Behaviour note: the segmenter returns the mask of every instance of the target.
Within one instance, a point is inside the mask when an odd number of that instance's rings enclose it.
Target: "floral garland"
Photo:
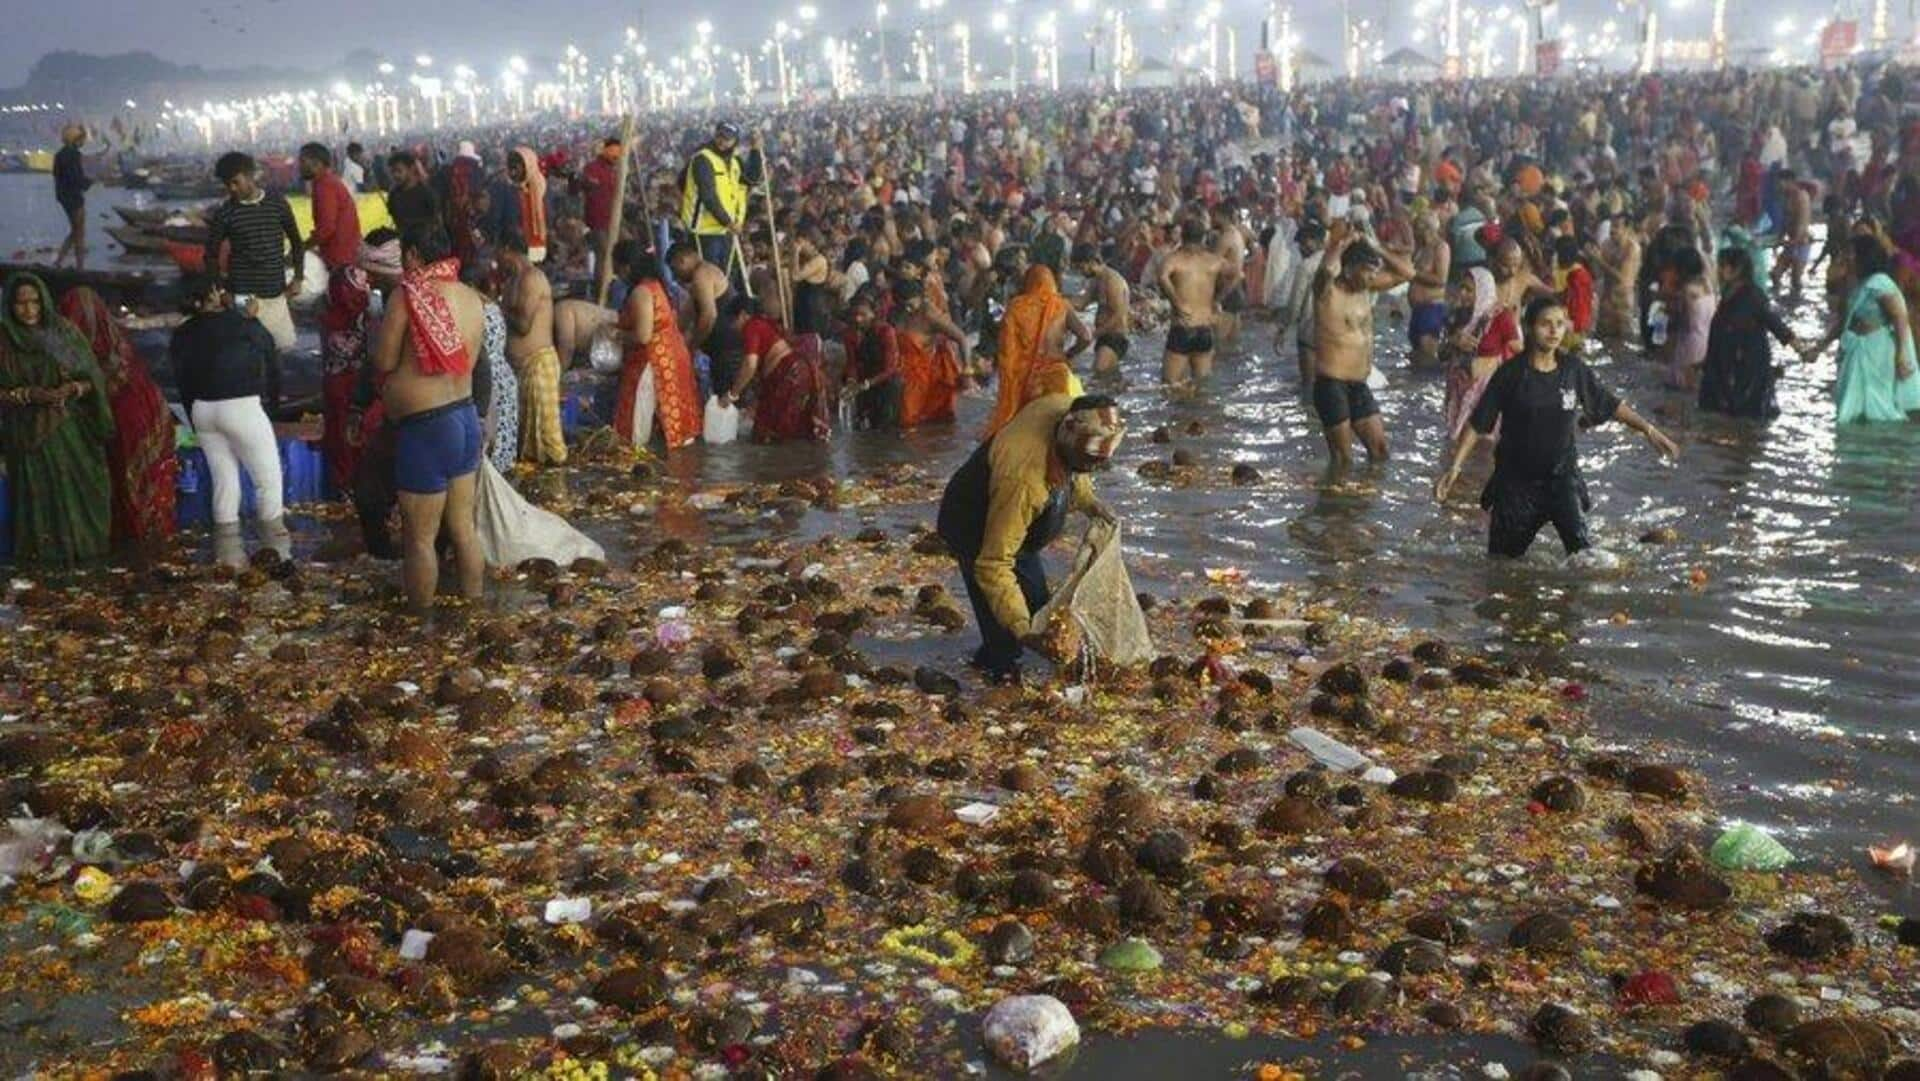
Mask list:
[[[911,925],[891,930],[881,937],[881,947],[889,953],[933,967],[962,967],[971,963],[976,955],[975,949],[965,936],[953,930],[936,931],[923,925]],[[936,949],[918,943],[934,944],[940,948]]]

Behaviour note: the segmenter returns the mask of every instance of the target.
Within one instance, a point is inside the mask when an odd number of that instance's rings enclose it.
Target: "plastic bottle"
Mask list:
[[[1650,309],[1648,318],[1651,343],[1656,346],[1661,346],[1666,343],[1668,336],[1669,319],[1663,302],[1655,300]]]

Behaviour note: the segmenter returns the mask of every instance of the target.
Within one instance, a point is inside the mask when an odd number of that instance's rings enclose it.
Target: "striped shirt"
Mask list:
[[[243,203],[230,199],[210,213],[205,262],[209,270],[217,267],[222,243],[228,244],[226,284],[231,293],[270,298],[281,296],[286,290],[286,247],[288,235],[297,235],[297,226],[287,199],[277,193],[265,193],[253,203]]]

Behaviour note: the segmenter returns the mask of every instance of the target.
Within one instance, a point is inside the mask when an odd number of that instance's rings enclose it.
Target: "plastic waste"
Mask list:
[[[551,925],[576,924],[586,921],[592,914],[592,902],[590,898],[555,897],[547,901],[544,910],[544,921]]]
[[[1656,346],[1665,345],[1668,336],[1669,318],[1663,302],[1655,300],[1649,310],[1648,321],[1650,342]]]
[[[435,936],[433,933],[417,929],[408,929],[403,934],[399,949],[399,956],[406,960],[421,960],[425,958],[429,945]]]
[[[702,432],[705,442],[712,445],[722,445],[731,443],[737,438],[739,426],[739,409],[733,406],[722,406],[717,396],[709,399],[706,407]]]
[[[1003,1063],[1016,1070],[1030,1070],[1078,1044],[1080,1036],[1078,1025],[1065,1005],[1056,998],[1044,995],[1021,995],[1002,999],[991,1008],[984,1022],[984,1040],[989,1050]]]
[[[1713,864],[1725,870],[1742,871],[1777,871],[1792,863],[1795,856],[1764,830],[1756,826],[1742,823],[1727,830],[1715,841],[1709,852],[1709,858]]]
[[[1868,853],[1873,864],[1877,869],[1892,874],[1903,876],[1911,875],[1916,863],[1916,851],[1911,844],[1903,841],[1882,846],[1869,846]]]
[[[954,813],[956,818],[969,825],[983,825],[999,814],[1000,807],[992,804],[981,802],[971,802],[956,809]]]
[[[1288,734],[1288,739],[1304,750],[1318,762],[1337,772],[1350,772],[1370,768],[1372,763],[1365,755],[1315,728],[1303,726],[1292,729]]]
[[[619,344],[613,332],[603,331],[595,334],[590,343],[588,352],[589,362],[594,371],[604,374],[612,374],[621,371],[623,360]]]
[[[1148,942],[1138,939],[1125,939],[1106,948],[1099,956],[1099,962],[1102,967],[1116,972],[1129,973],[1147,972],[1158,969],[1163,962],[1162,955]]]
[[[59,847],[71,835],[60,823],[50,818],[17,817],[9,820],[6,834],[0,836],[0,874],[16,878],[26,872],[37,871],[55,856]]]
[[[94,867],[85,867],[76,875],[72,886],[75,896],[84,903],[95,905],[108,901],[118,889],[112,876],[106,872]]]

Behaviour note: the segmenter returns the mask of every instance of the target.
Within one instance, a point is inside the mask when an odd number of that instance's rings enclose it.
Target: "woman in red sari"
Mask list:
[[[156,545],[174,533],[177,468],[174,419],[161,392],[126,334],[113,318],[103,299],[92,288],[81,286],[68,290],[59,304],[60,313],[88,340],[105,378],[115,430],[107,446],[112,486],[112,534],[115,544],[128,543],[142,548]]]
[[[790,335],[765,310],[749,316],[743,330],[746,358],[736,389],[752,379],[755,395],[752,440],[758,444],[798,440],[827,441],[831,427],[829,397],[819,337],[813,334]],[[776,293],[764,290],[762,297],[770,300]],[[730,394],[723,401],[738,396]]]
[[[627,346],[615,414],[615,431],[629,446],[643,446],[650,441],[652,428],[658,426],[670,451],[690,445],[701,435],[702,416],[690,355],[664,286],[659,261],[650,250],[636,254],[628,272],[631,289],[618,323]],[[635,404],[651,399],[651,413]]]

